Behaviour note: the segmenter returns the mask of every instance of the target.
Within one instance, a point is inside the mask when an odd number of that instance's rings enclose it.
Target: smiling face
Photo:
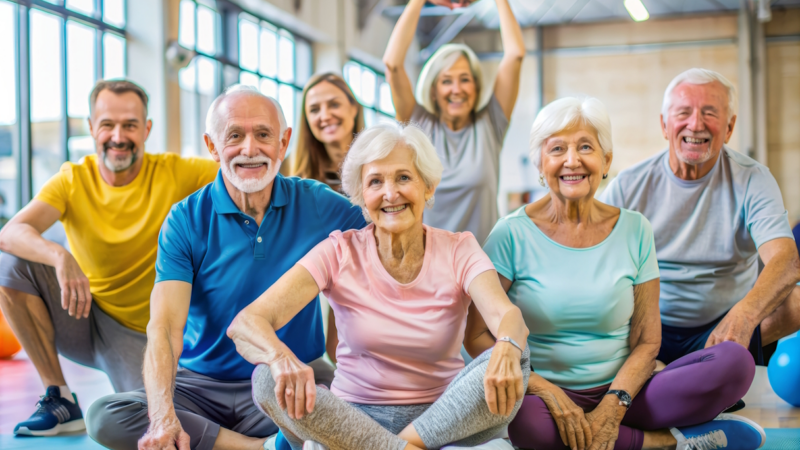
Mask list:
[[[434,189],[428,189],[413,163],[414,153],[411,149],[403,145],[397,145],[387,157],[362,166],[362,191],[366,209],[372,221],[376,227],[390,233],[397,234],[408,230],[415,226],[421,226],[425,203],[433,194]]]
[[[564,199],[573,200],[592,199],[604,175],[610,166],[612,158],[611,153],[604,155],[598,140],[596,131],[590,126],[581,122],[550,137],[545,140],[542,147],[542,163],[541,172],[547,180],[552,194]]]
[[[358,111],[357,106],[353,104],[345,93],[339,88],[330,82],[322,81],[309,90],[306,95],[305,108],[306,117],[312,133],[314,137],[326,146],[337,144],[346,147],[352,140],[355,129],[355,122]]]
[[[456,118],[463,120],[469,117],[476,103],[478,87],[466,56],[461,56],[449,69],[443,70],[438,75],[433,89],[434,100],[443,119]]]
[[[282,137],[280,133],[280,125],[277,108],[268,100],[260,96],[240,93],[233,93],[224,98],[217,107],[217,134],[213,139],[208,135],[205,136],[206,143],[214,160],[220,162],[224,177],[237,189],[246,193],[260,192],[269,186],[277,174],[289,143],[292,129],[287,129]]]
[[[98,159],[104,163],[101,169],[117,173],[136,168],[141,165],[144,152],[144,145],[149,133],[152,123],[146,119],[144,105],[140,97],[131,91],[117,94],[109,90],[104,90],[99,93],[92,111],[92,115],[89,119],[90,132],[95,141]]]
[[[668,140],[670,152],[685,164],[695,166],[710,161],[715,161],[724,143],[728,142],[732,134],[736,116],[729,116],[728,106],[729,102],[727,90],[719,81],[699,85],[687,83],[679,84],[673,91],[667,117],[661,117],[662,131],[664,138]]]

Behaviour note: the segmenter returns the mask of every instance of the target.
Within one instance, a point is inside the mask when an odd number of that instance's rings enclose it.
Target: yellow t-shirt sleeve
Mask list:
[[[58,172],[46,182],[40,191],[35,197],[36,200],[40,200],[57,209],[61,214],[62,220],[67,210],[68,198],[72,177],[71,168],[68,163],[65,163]]]
[[[185,158],[181,157],[176,167],[177,171],[177,179],[181,180],[181,184],[186,196],[192,193],[210,183],[216,178],[219,168],[219,164],[211,159],[198,157],[189,157]]]

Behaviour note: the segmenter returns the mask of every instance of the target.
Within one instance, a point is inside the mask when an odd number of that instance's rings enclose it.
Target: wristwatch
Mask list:
[[[523,350],[517,342],[510,337],[506,336],[504,337],[498,338],[495,343],[502,342],[507,342],[513,345],[514,346],[522,352],[523,352]]]
[[[625,406],[627,410],[630,406],[632,401],[632,398],[629,393],[623,390],[609,390],[605,395],[612,395],[610,394],[616,395],[619,399],[619,405]]]

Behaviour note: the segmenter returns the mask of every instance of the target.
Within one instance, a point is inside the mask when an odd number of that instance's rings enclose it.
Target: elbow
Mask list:
[[[0,252],[10,253],[10,240],[7,236],[7,232],[8,228],[3,229],[5,230],[0,230]]]
[[[386,73],[397,73],[403,66],[402,62],[399,63],[392,58],[387,55],[384,55],[383,62],[386,68]]]

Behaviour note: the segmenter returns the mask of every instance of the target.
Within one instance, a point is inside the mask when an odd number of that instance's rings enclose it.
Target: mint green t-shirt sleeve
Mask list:
[[[502,276],[509,280],[513,281],[515,272],[514,267],[514,243],[512,234],[507,220],[501,219],[495,226],[487,238],[484,244],[483,249],[493,264],[497,272]]]
[[[637,276],[633,282],[634,286],[660,277],[656,252],[654,236],[651,224],[643,215],[636,213],[640,220],[639,247],[639,270]]]

